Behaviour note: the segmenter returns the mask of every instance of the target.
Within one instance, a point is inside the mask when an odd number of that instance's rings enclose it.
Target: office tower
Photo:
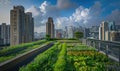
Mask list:
[[[105,34],[105,39],[106,41],[110,41],[110,37],[111,31],[106,31]]]
[[[102,40],[102,25],[100,23],[99,32],[99,40]]]
[[[112,31],[116,31],[115,22],[108,22],[108,29],[109,30],[105,31],[105,40],[110,41],[110,39],[111,35],[110,35]]]
[[[120,25],[115,25],[116,29],[116,31],[120,31]]]
[[[32,17],[32,13],[31,12],[27,12],[25,15],[25,42],[32,42],[34,39],[34,22]]]
[[[99,26],[92,26],[90,29],[90,35],[89,33],[90,37],[90,38],[99,39]]]
[[[108,26],[109,30],[107,31],[115,31],[116,30],[115,23],[116,22],[108,22]]]
[[[15,45],[27,42],[29,42],[33,41],[34,33],[34,19],[32,18],[32,14],[29,12],[25,14],[24,9],[24,7],[22,6],[14,6],[12,10],[10,12],[10,29],[11,27],[10,32],[10,45]]]
[[[54,38],[54,26],[53,19],[54,18],[50,17],[49,16],[48,21],[46,24],[46,35],[50,35],[50,38]]]
[[[105,32],[108,31],[108,22],[102,22],[101,26],[102,28],[102,40],[105,40]]]
[[[2,45],[4,45],[10,44],[10,25],[6,25],[6,23],[2,23],[0,33],[1,31],[1,39],[2,43],[1,41]]]
[[[65,28],[63,35],[64,38],[68,38],[68,29],[66,25]]]
[[[56,29],[55,32],[55,37],[58,38],[62,38],[63,30],[61,29]]]
[[[118,31],[111,31],[110,36],[110,41],[120,41],[120,32]]]
[[[90,37],[90,29],[88,28],[84,28],[84,38],[86,38]]]
[[[68,38],[73,38],[74,37],[74,33],[73,28],[72,26],[68,26]]]
[[[25,18],[24,7],[22,6],[14,6],[14,7],[10,12],[10,25],[11,23],[10,28],[11,28],[10,31],[10,45],[15,45],[19,44],[24,43],[25,39],[24,41],[25,35],[25,30],[24,32],[25,28]]]

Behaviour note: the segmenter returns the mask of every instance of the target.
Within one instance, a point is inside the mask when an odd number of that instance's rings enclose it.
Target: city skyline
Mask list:
[[[55,27],[58,28],[62,28],[66,26],[67,25],[77,26],[80,25],[86,27],[91,27],[93,25],[98,25],[103,21],[115,21],[116,24],[120,24],[120,19],[118,15],[120,15],[120,5],[118,0],[105,0],[107,1],[102,0],[98,1],[98,0],[66,0],[39,0],[23,0],[25,1],[19,0],[21,1],[13,0],[0,0],[0,10],[1,8],[0,15],[0,24],[3,23],[11,24],[10,23],[10,19],[9,14],[10,8],[11,10],[14,5],[23,5],[25,7],[25,11],[28,12],[32,12],[35,19],[35,32],[45,32],[45,24],[49,16],[53,17],[55,23]]]

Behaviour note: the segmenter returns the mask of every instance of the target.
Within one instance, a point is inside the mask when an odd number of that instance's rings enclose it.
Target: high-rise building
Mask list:
[[[99,37],[98,38],[99,34],[99,26],[92,26],[90,29],[90,34],[89,32],[90,38],[98,39]]]
[[[89,28],[85,28],[84,31],[84,38],[86,38],[90,37],[90,29]]]
[[[108,22],[108,29],[109,30],[105,31],[105,40],[110,41],[111,33],[111,32],[116,30],[115,23],[116,22]]]
[[[102,22],[102,26],[101,24],[102,28],[102,40],[105,40],[105,32],[108,31],[108,22]]]
[[[25,42],[32,42],[34,39],[34,22],[32,17],[32,13],[31,12],[27,12],[25,15]]]
[[[106,31],[105,34],[105,39],[106,41],[110,41],[110,37],[111,31]]]
[[[12,10],[10,12],[10,29],[11,27],[10,32],[10,45],[15,45],[27,42],[31,42],[33,39],[34,35],[33,31],[34,33],[34,22],[32,16],[32,14],[30,13],[26,13],[25,15],[24,8],[23,6],[14,6]]]
[[[100,23],[99,32],[99,40],[102,40],[102,25]]]
[[[117,31],[120,31],[120,25],[115,25]]]
[[[110,36],[110,41],[120,41],[120,32],[118,31],[111,31]]]
[[[24,41],[25,35],[25,30],[24,32],[25,28],[25,18],[24,7],[22,6],[14,6],[14,7],[10,12],[10,25],[11,23],[10,28],[11,28],[10,31],[10,45],[15,45],[19,44],[24,43],[25,39]]]
[[[74,38],[74,31],[73,26],[68,26],[68,38]]]
[[[46,35],[48,35],[52,38],[54,38],[54,34],[55,36],[54,31],[54,26],[53,19],[54,18],[50,17],[49,16],[48,21],[46,24]]]
[[[102,22],[102,24],[101,23],[99,28],[99,40],[107,40],[107,41],[113,41],[112,37],[113,37],[113,35],[114,35],[114,38],[119,38],[116,36],[116,30],[119,31],[117,30],[117,26],[115,25],[115,22]],[[115,35],[114,34],[115,34]],[[116,39],[115,40],[116,40]]]
[[[116,30],[115,23],[116,22],[108,22],[108,26],[109,30],[107,31],[115,31]]]
[[[56,29],[55,32],[55,37],[58,38],[62,38],[63,30],[61,29]]]
[[[108,22],[102,22],[102,24],[100,24],[99,31],[99,39],[101,40],[105,40],[105,32],[108,31],[109,27],[108,29]]]
[[[67,26],[65,26],[63,34],[63,38],[68,38],[68,30]]]
[[[6,23],[2,23],[0,33],[1,31],[1,36],[0,34],[1,39],[2,43],[1,41],[2,45],[5,45],[10,44],[10,25],[6,25]]]

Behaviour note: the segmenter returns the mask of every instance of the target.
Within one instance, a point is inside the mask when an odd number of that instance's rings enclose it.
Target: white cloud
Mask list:
[[[45,28],[45,25],[47,21],[47,19],[49,16],[53,17],[56,29],[57,28],[64,28],[66,26],[77,26],[79,25],[87,27],[88,26],[92,26],[90,25],[96,23],[96,20],[95,19],[91,19],[97,17],[98,17],[101,12],[98,10],[101,10],[101,3],[99,2],[95,2],[95,3],[92,7],[88,8],[84,8],[83,6],[80,6],[74,10],[76,11],[74,12],[68,17],[60,17],[59,14],[60,10],[61,12],[60,6],[62,9],[62,5],[61,5],[63,2],[63,0],[58,0],[57,5],[51,5],[49,2],[45,1],[39,6],[41,7],[35,8],[37,7],[33,6],[30,8],[26,10],[29,11],[33,13],[35,20],[35,26],[36,30],[34,31],[40,30],[39,28],[38,30],[38,27],[41,28],[41,26]],[[68,1],[70,0],[66,0],[65,3],[72,4]],[[64,8],[67,8],[67,6],[64,7],[64,3],[63,5],[63,9]],[[41,31],[37,31],[39,32]],[[97,20],[98,22],[98,19]]]
[[[77,22],[83,21],[83,23],[88,23],[87,22],[87,21],[89,18],[89,9],[87,8],[85,8],[81,6],[80,7],[76,9],[75,13],[72,14],[74,15],[72,15],[76,23]],[[86,22],[84,22],[84,21],[85,21]]]
[[[44,1],[39,8],[40,8],[41,12],[43,12],[45,14],[46,13],[46,9],[48,6],[48,2],[46,1]]]
[[[87,23],[90,18],[89,15],[89,9],[87,8],[85,8],[81,6],[79,7],[78,7],[72,15],[68,17],[61,17],[57,18],[57,21],[56,21],[58,25],[57,24],[57,28],[64,26],[62,25],[67,26],[74,26],[79,23],[81,23],[78,25],[83,25]]]
[[[37,16],[41,14],[41,13],[40,9],[34,6],[32,6],[25,11],[27,12],[32,12],[33,16]]]

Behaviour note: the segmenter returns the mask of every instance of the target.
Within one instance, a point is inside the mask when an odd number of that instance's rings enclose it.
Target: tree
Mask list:
[[[78,39],[83,37],[83,32],[75,32],[74,34],[77,39],[78,37]]]
[[[50,40],[50,35],[46,35],[46,40]]]

